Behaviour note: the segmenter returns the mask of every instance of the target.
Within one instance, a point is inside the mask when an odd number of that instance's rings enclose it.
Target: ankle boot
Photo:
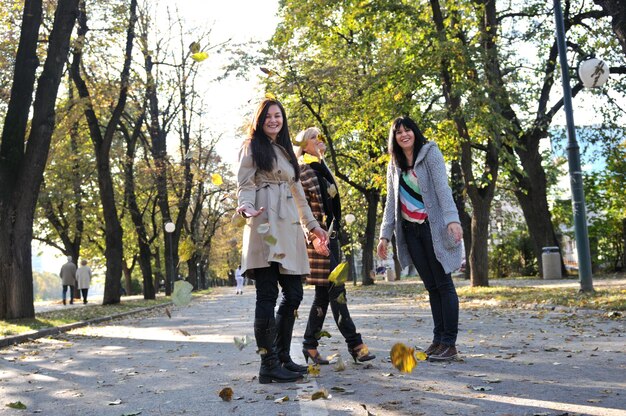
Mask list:
[[[275,382],[281,383],[286,382],[293,382],[298,380],[302,377],[300,373],[290,371],[282,366],[279,360],[273,345],[276,335],[275,321],[272,319],[255,319],[254,326],[256,342],[259,350],[264,350],[261,356],[261,365],[259,373],[259,383],[264,384]]]
[[[284,368],[293,372],[304,374],[308,373],[308,367],[299,365],[293,361],[290,355],[290,348],[292,337],[292,333],[295,321],[295,316],[284,316],[280,314],[276,314],[276,336],[274,344],[278,357]]]

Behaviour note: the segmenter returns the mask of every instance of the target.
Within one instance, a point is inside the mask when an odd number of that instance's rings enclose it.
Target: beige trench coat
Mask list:
[[[246,273],[247,270],[269,267],[271,262],[278,262],[281,274],[304,275],[310,272],[303,227],[310,231],[319,225],[311,213],[300,182],[295,180],[295,175],[287,153],[281,146],[274,144],[273,148],[276,155],[275,165],[273,171],[262,171],[257,169],[253,161],[248,142],[245,142],[240,153],[238,175],[238,206],[246,206],[257,210],[263,206],[266,210],[255,218],[247,218],[244,228],[241,266],[246,277],[254,278],[253,273]],[[269,230],[264,232],[269,225]]]

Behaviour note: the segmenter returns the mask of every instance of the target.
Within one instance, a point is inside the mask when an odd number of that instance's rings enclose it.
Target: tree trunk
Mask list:
[[[465,262],[464,279],[471,279],[471,270],[469,258],[469,252],[468,248],[472,246],[472,232],[471,225],[472,221],[471,217],[467,212],[465,208],[465,187],[461,166],[458,160],[453,160],[451,164],[451,185],[453,196],[459,215],[463,232],[463,241],[465,249]]]
[[[199,290],[198,271],[198,263],[200,260],[200,255],[194,254],[187,262],[189,274],[186,280],[193,286],[193,290]]]
[[[122,274],[123,248],[123,231],[118,217],[113,183],[110,166],[110,151],[114,134],[117,128],[127,100],[134,35],[134,27],[137,20],[136,16],[137,0],[130,0],[130,12],[123,66],[120,77],[120,90],[118,100],[108,122],[104,134],[100,128],[100,122],[96,113],[87,85],[81,76],[80,67],[83,53],[82,48],[77,48],[74,53],[74,58],[71,65],[71,73],[80,97],[84,100],[85,110],[84,110],[95,152],[100,196],[104,220],[106,271],[103,304],[115,304],[120,302],[120,281]],[[84,43],[88,31],[86,9],[81,2],[81,12],[79,16],[79,23],[78,38]]]
[[[128,266],[125,260],[123,260],[122,263],[122,268],[124,277],[124,281],[125,291],[127,296],[132,295],[132,269],[128,267]]]
[[[369,189],[365,196],[367,203],[367,220],[365,232],[362,241],[362,266],[361,273],[363,285],[369,285],[374,284],[374,280],[371,275],[371,273],[374,269],[374,261],[373,257],[374,249],[374,241],[377,241],[376,234],[376,228],[378,208],[380,197],[380,190]]]
[[[69,42],[77,14],[78,0],[70,0],[58,3],[48,45],[47,57],[38,84],[33,107],[33,116],[29,138],[25,141],[25,129],[34,87],[34,76],[38,61],[36,55],[39,26],[41,22],[41,1],[25,0],[22,26],[10,99],[4,126],[0,151],[0,257],[0,319],[28,318],[34,316],[31,241],[32,243],[34,213],[55,124],[55,104],[59,85],[69,49]]]

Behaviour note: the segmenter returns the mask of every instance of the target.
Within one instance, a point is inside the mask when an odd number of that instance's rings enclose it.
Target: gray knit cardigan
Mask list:
[[[447,226],[453,222],[460,223],[457,209],[452,197],[452,193],[448,183],[446,170],[443,156],[436,143],[431,141],[424,144],[419,153],[413,168],[418,180],[432,235],[434,251],[445,272],[450,273],[460,268],[462,261],[462,242],[455,242],[454,237],[448,233]],[[398,201],[400,169],[396,167],[392,159],[389,163],[387,171],[387,197],[380,232],[380,238],[384,238],[390,241],[394,231],[396,236],[396,248],[400,264],[404,268],[412,263],[401,223],[402,219],[400,205]]]

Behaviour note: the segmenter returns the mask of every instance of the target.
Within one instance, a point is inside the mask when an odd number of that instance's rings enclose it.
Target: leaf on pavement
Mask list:
[[[315,334],[315,338],[319,340],[320,339],[323,337],[331,338],[332,337],[330,333],[328,331],[324,330],[321,331]]]
[[[17,409],[22,410],[27,409],[27,406],[22,403],[21,401],[16,401],[18,402],[11,402],[6,404],[6,406],[13,409]]]
[[[122,400],[121,399],[117,399],[117,400],[109,402],[108,405],[115,406],[113,405],[118,405],[122,404]]]
[[[170,311],[166,306],[165,311],[165,312],[169,319],[170,318],[171,320],[172,315],[171,317],[171,313]]]
[[[219,397],[224,401],[231,401],[233,396],[233,389],[229,387],[224,387],[219,393]]]
[[[334,371],[338,372],[343,371],[346,369],[346,365],[344,361],[341,357],[339,357],[334,367]]]
[[[182,329],[178,329],[179,332],[183,335],[188,337],[192,335],[187,331]]]
[[[328,392],[325,388],[321,388],[321,389],[317,391],[312,394],[311,400],[325,399],[329,399],[331,397]]]
[[[273,401],[276,403],[280,403],[289,401],[289,397],[288,396],[284,396],[280,398],[279,398]]]
[[[308,367],[307,371],[310,376],[318,376],[320,373],[320,366],[316,364],[309,364]]]

